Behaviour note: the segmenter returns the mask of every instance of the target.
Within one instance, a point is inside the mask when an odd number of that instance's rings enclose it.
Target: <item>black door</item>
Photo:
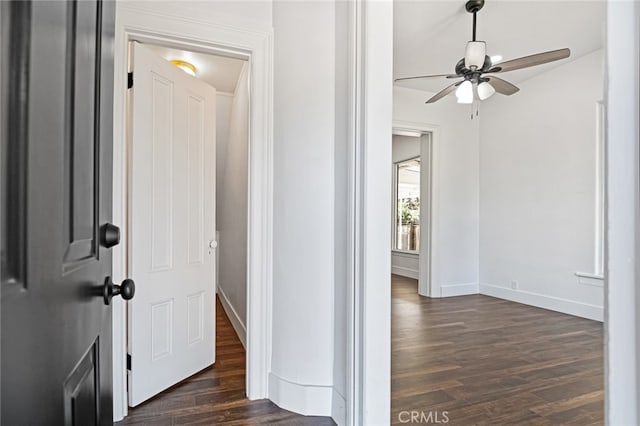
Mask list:
[[[112,357],[111,310],[102,296],[104,283],[111,269],[110,241],[101,241],[101,231],[111,218],[112,200],[112,143],[114,3],[110,1],[80,0],[76,1],[1,2],[2,129],[1,332],[1,417],[2,425],[75,425],[112,424]]]

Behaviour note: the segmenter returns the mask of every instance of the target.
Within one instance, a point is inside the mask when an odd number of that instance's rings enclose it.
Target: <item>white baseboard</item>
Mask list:
[[[391,269],[391,273],[397,275],[414,279],[419,279],[419,271],[414,269],[404,267],[396,266],[392,266]]]
[[[220,297],[220,300],[225,312],[230,320],[231,323],[243,346],[246,351],[246,327],[231,304],[223,290],[221,286],[218,286],[217,291]]]
[[[338,426],[346,426],[346,401],[344,397],[337,391],[333,387],[332,392],[331,417]]]
[[[281,408],[305,415],[324,416],[332,416],[332,396],[333,386],[328,386],[300,384],[289,381],[280,377],[273,373],[269,373],[269,399]]]
[[[450,297],[468,295],[478,294],[480,290],[478,283],[463,283],[459,284],[446,284],[440,286],[441,292],[441,297]]]
[[[534,293],[521,290],[517,290],[485,283],[480,283],[480,293],[486,295],[508,300],[533,306],[602,322],[604,317],[604,308],[601,306],[593,305],[562,298]]]

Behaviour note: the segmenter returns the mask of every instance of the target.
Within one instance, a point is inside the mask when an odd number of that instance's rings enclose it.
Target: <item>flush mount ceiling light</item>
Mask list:
[[[180,60],[175,59],[170,61],[171,63],[181,69],[188,74],[195,77],[196,73],[196,67],[192,64],[188,62],[181,60]]]
[[[507,61],[501,63],[502,57],[498,55],[490,57],[486,55],[486,43],[482,41],[476,41],[477,12],[483,8],[485,0],[468,0],[465,5],[465,10],[473,15],[472,40],[467,43],[464,57],[458,61],[455,67],[455,74],[429,75],[399,78],[395,82],[406,80],[430,78],[442,78],[451,79],[462,78],[463,80],[450,85],[425,102],[433,103],[455,91],[458,102],[468,104],[473,102],[475,98],[474,94],[476,90],[478,99],[485,100],[497,92],[504,95],[511,95],[519,91],[519,88],[512,84],[495,76],[496,74],[535,66],[567,58],[570,54],[570,50],[566,48],[530,55]]]

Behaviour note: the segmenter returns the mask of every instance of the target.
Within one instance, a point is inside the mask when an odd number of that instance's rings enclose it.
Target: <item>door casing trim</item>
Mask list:
[[[420,139],[421,161],[424,162],[426,156],[426,172],[421,175],[421,205],[426,205],[425,214],[421,216],[421,223],[423,227],[420,234],[420,248],[426,248],[419,253],[419,265],[418,294],[429,297],[441,297],[441,291],[437,277],[437,264],[433,262],[437,255],[437,235],[433,225],[438,220],[440,189],[439,175],[440,153],[440,131],[439,126],[422,123],[409,122],[397,120],[393,120],[393,135],[405,132],[415,132],[421,135]]]
[[[128,225],[128,181],[129,155],[127,119],[128,94],[126,85],[129,60],[128,42],[135,40],[202,52],[250,60],[250,88],[248,217],[247,276],[247,357],[246,393],[249,399],[267,398],[271,345],[272,267],[273,155],[273,119],[272,115],[273,95],[273,28],[254,29],[203,20],[176,14],[162,13],[131,4],[118,3],[116,17],[114,80],[114,142],[113,221],[121,227],[122,244],[113,248],[113,280],[119,282],[128,277],[129,254],[127,249]],[[120,299],[114,300],[113,313],[114,420],[119,420],[127,415],[126,371],[126,306]]]

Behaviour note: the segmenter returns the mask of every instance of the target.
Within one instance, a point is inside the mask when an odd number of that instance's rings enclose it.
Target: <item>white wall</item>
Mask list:
[[[216,100],[216,183],[221,182],[223,178],[224,166],[224,161],[226,158],[226,152],[228,144],[229,132],[231,120],[231,110],[233,102],[233,96],[217,93]],[[219,205],[221,193],[217,188],[216,191],[216,204]]]
[[[391,273],[397,275],[419,280],[419,254],[391,251]]]
[[[274,211],[272,356],[269,397],[278,405],[306,414],[330,415],[333,377],[334,335],[334,182],[335,96],[335,6],[334,2],[290,2],[278,1],[273,3],[274,46]]]
[[[248,191],[248,127],[249,109],[248,74],[249,64],[245,63],[240,74],[233,98],[220,99],[224,96],[217,96],[223,107],[231,99],[227,124],[221,124],[220,134],[227,130],[227,140],[218,140],[216,193],[218,242],[218,292],[224,307],[243,345],[246,341],[247,271],[247,213]]]
[[[470,106],[457,104],[454,97],[448,97],[434,104],[424,104],[431,94],[421,91],[400,87],[394,87],[393,121],[407,123],[404,127],[409,127],[409,123],[431,126],[435,129],[433,140],[433,162],[438,164],[434,169],[434,185],[438,185],[439,200],[434,200],[434,206],[439,210],[433,213],[432,231],[434,255],[432,260],[433,278],[431,283],[434,297],[451,294],[477,293],[479,260],[478,246],[479,238],[478,230],[479,222],[478,147],[478,119],[470,120]]]
[[[520,84],[521,92],[509,97],[496,95],[482,104],[480,120],[480,270],[481,292],[599,320],[603,318],[603,286],[581,284],[574,274],[578,272],[594,273],[595,204],[596,102],[603,99],[603,51],[599,50],[530,79]],[[512,290],[512,280],[518,280],[518,290]]]
[[[118,3],[123,4],[127,7],[132,7],[149,10],[156,12],[167,13],[177,16],[204,21],[222,22],[231,25],[244,27],[248,29],[269,29],[272,24],[272,0],[253,0],[239,1],[227,0],[205,1],[176,0],[172,1],[158,0],[151,1],[145,0],[118,0]]]
[[[399,135],[392,135],[392,161],[395,163],[420,156],[420,138],[416,137]]]

